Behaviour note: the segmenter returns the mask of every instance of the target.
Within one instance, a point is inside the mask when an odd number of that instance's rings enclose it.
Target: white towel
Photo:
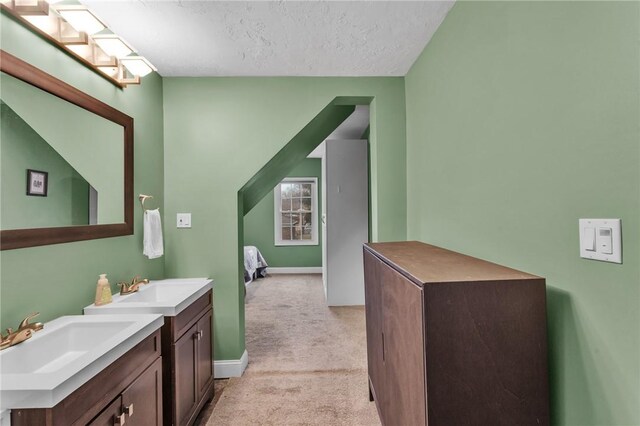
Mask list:
[[[163,241],[161,219],[159,209],[153,210],[145,210],[144,215],[144,229],[143,246],[144,244],[143,254],[150,259],[161,257],[163,254]]]

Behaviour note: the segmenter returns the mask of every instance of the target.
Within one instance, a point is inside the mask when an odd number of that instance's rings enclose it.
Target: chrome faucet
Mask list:
[[[150,280],[146,279],[142,279],[141,280],[139,276],[135,276],[129,285],[123,281],[117,284],[121,287],[120,294],[125,295],[133,293],[138,291],[140,285],[148,284]]]
[[[6,336],[0,333],[0,350],[2,350],[18,344],[32,337],[33,333],[42,330],[44,326],[42,323],[29,323],[29,320],[40,314],[36,312],[31,314],[21,321],[17,331],[14,332],[12,328],[7,328],[7,334]]]

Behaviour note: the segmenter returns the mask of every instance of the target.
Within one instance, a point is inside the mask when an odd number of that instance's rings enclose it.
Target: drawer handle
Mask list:
[[[134,404],[132,403],[127,407],[125,407],[125,414],[129,416],[130,418],[133,415],[134,411],[133,412]]]
[[[114,422],[114,426],[121,426],[125,425],[126,421],[126,417],[125,413],[123,413],[115,417]]]
[[[194,338],[198,340],[202,340],[201,339],[203,336],[203,331],[198,331],[194,333]]]

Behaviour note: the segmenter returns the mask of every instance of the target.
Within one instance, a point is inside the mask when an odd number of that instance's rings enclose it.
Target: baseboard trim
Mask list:
[[[214,376],[216,379],[223,378],[237,377],[241,377],[248,364],[248,353],[246,349],[240,359],[224,360],[218,360],[214,361]]]
[[[267,267],[267,273],[272,274],[322,274],[322,267]]]

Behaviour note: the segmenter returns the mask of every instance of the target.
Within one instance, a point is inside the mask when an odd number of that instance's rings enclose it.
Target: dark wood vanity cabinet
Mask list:
[[[161,337],[160,329],[151,335],[115,361],[52,408],[32,409],[13,409],[11,413],[11,424],[15,426],[31,426],[35,425],[50,426],[78,426],[82,425],[101,426],[127,425],[134,426],[159,426],[163,424],[162,378]]]
[[[214,373],[213,369],[212,328],[212,292],[209,291],[175,317],[165,317],[165,323],[162,329],[162,349],[163,353],[165,382],[164,387],[164,413],[165,425],[192,425],[205,403],[213,398],[213,387]]]
[[[542,278],[419,242],[365,244],[364,253],[367,346],[370,395],[375,401],[381,421],[385,425],[541,425],[549,425],[547,361],[545,282]]]
[[[141,426],[162,425],[162,364],[159,357],[153,364],[126,389],[95,419],[88,424],[91,426],[111,426],[118,425]]]

